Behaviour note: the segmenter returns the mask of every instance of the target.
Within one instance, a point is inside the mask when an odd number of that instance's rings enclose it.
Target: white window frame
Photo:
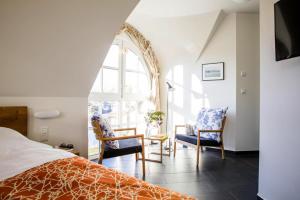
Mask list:
[[[142,95],[136,94],[132,94],[126,95],[124,87],[125,86],[126,72],[135,72],[139,73],[141,71],[135,70],[130,70],[126,69],[126,50],[128,49],[138,56],[140,61],[145,68],[146,75],[149,86],[149,96],[150,94],[152,85],[151,80],[151,76],[150,71],[147,65],[144,60],[142,55],[138,48],[133,44],[127,36],[125,37],[115,39],[112,45],[119,45],[119,59],[118,68],[107,66],[102,66],[99,72],[101,77],[101,92],[92,92],[90,93],[88,101],[94,101],[98,102],[107,101],[113,101],[119,103],[118,118],[118,127],[122,126],[125,122],[123,122],[123,106],[124,102],[129,101],[136,101],[147,100]],[[103,68],[109,69],[118,70],[119,74],[118,93],[103,93]],[[94,159],[97,155],[89,155],[89,158]]]
[[[140,95],[136,94],[131,94],[127,96],[124,91],[124,87],[126,79],[126,71],[131,72],[138,72],[140,71],[133,70],[129,70],[125,69],[126,62],[126,58],[125,53],[126,48],[130,50],[135,54],[136,54],[142,63],[145,68],[146,76],[148,80],[149,86],[149,90],[151,90],[152,83],[151,82],[151,77],[149,69],[143,58],[143,57],[138,48],[130,42],[126,40],[122,39],[115,39],[115,40],[112,45],[117,45],[121,47],[119,53],[119,68],[109,67],[111,66],[105,66],[103,65],[100,70],[101,81],[101,92],[99,93],[95,93],[91,92],[89,98],[89,100],[96,101],[101,101],[104,99],[108,101],[113,101],[117,99],[121,100],[125,98],[125,100],[130,100],[143,99]],[[118,92],[116,93],[104,93],[103,90],[103,71],[102,71],[104,68],[109,69],[115,70],[119,70],[119,85]]]
[[[140,51],[130,40],[127,36],[125,37],[115,39],[112,45],[119,45],[119,61],[118,68],[107,66],[102,66],[99,72],[101,77],[101,92],[91,92],[89,96],[89,101],[96,101],[100,102],[105,100],[106,101],[115,101],[119,102],[119,108],[118,123],[119,121],[118,127],[122,126],[125,122],[124,123],[122,118],[123,108],[123,103],[127,101],[134,101],[145,100],[145,97],[138,94],[132,94],[126,95],[124,87],[125,86],[126,72],[135,72],[139,73],[141,71],[135,70],[130,70],[126,69],[126,50],[128,49],[138,56],[140,61],[145,68],[146,75],[149,86],[149,94],[150,96],[151,86],[152,86],[151,81],[151,77],[149,69],[144,60],[142,55]],[[118,70],[119,72],[119,85],[117,93],[103,93],[103,68],[107,69]]]

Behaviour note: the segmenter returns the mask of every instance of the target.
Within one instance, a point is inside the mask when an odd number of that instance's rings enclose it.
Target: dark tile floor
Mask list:
[[[258,156],[241,155],[237,156],[233,155],[226,155],[226,160],[221,160],[219,152],[211,151],[204,151],[201,155],[199,168],[196,168],[196,155],[194,149],[178,148],[176,158],[170,157],[165,157],[162,164],[150,162],[146,162],[146,174],[145,181],[165,187],[183,193],[191,195],[201,200],[256,200],[258,180]],[[103,164],[110,168],[114,168],[130,175],[142,178],[142,174],[141,161],[135,162],[135,158],[134,155],[120,157],[104,160]],[[151,154],[146,155],[154,158],[155,158],[155,155]]]

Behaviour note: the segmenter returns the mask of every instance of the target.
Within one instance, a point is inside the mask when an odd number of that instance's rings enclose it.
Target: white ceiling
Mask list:
[[[228,13],[235,12],[259,12],[259,0],[247,0],[243,3],[238,3],[233,0],[140,0],[140,2],[135,9],[133,13],[148,15],[155,17],[171,17],[192,15],[196,15],[217,10],[223,10]]]

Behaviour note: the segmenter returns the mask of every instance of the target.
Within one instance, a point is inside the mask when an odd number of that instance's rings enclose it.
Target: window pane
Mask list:
[[[91,124],[91,120],[90,120],[93,115],[99,111],[100,103],[100,102],[93,101],[89,101],[88,106],[88,152],[89,156],[96,155],[99,153],[99,142],[96,138]]]
[[[111,125],[113,128],[119,126],[119,113],[120,105],[119,101],[105,101],[99,102],[93,101],[89,101],[88,107],[89,123],[89,127],[92,128],[90,119],[95,113],[100,114],[105,118],[108,119],[111,124]]]
[[[150,93],[150,85],[148,77],[147,78],[146,74],[135,72],[126,72],[125,83],[125,93],[128,94],[137,94],[137,93],[142,95],[145,97],[149,95]]]
[[[101,91],[101,73],[98,73],[98,74],[91,90],[91,92],[96,93],[100,93]]]
[[[141,94],[145,97],[149,96],[150,94],[150,85],[148,77],[147,78],[146,74],[143,74],[139,73],[138,78],[138,87],[139,87],[138,89],[140,94]]]
[[[134,94],[138,92],[138,73],[136,72],[126,72],[125,83],[125,93],[132,94]]]
[[[126,69],[133,70],[138,70],[139,64],[139,60],[138,56],[131,51],[132,50],[127,49],[126,54]]]
[[[96,113],[100,114],[109,121],[113,129],[119,127],[119,113],[120,103],[117,101],[113,101],[109,102],[107,101],[101,102],[93,101],[89,101],[88,106],[88,155],[91,156],[99,154],[99,142],[96,138],[91,123],[91,117]]]
[[[137,103],[134,101],[125,101],[127,102],[123,102],[122,107],[123,105],[122,109],[123,113],[122,114],[122,120],[123,124],[121,124],[125,127],[136,127],[137,115]]]
[[[138,71],[144,73],[146,73],[146,66],[144,66],[144,65],[139,59],[138,64]]]
[[[109,121],[112,128],[116,128],[119,127],[119,111],[120,103],[117,101],[104,101],[102,102],[101,103],[100,114],[104,117]]]
[[[103,68],[103,92],[106,93],[118,93],[119,89],[119,70],[118,70]]]
[[[150,110],[143,108],[146,106],[147,102],[145,101],[124,101],[122,104],[122,122],[123,122],[122,126],[125,127],[136,127],[139,133],[143,134],[145,132],[146,128],[145,118],[144,118],[147,111],[149,111]]]
[[[105,66],[113,67],[118,68],[119,66],[119,46],[117,45],[112,45],[110,48],[108,53],[103,64]]]

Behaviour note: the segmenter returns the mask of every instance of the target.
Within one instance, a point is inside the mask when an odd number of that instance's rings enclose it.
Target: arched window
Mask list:
[[[149,71],[137,47],[135,47],[129,40],[123,39],[116,39],[110,48],[102,67],[100,70],[92,88],[89,98],[89,115],[91,115],[95,112],[98,112],[108,118],[113,128],[124,127],[136,127],[142,133],[145,131],[146,127],[144,116],[150,109],[154,109],[149,100],[151,89],[151,80]],[[98,154],[98,150],[99,144],[96,140],[94,134],[90,128],[89,133],[89,155]]]

